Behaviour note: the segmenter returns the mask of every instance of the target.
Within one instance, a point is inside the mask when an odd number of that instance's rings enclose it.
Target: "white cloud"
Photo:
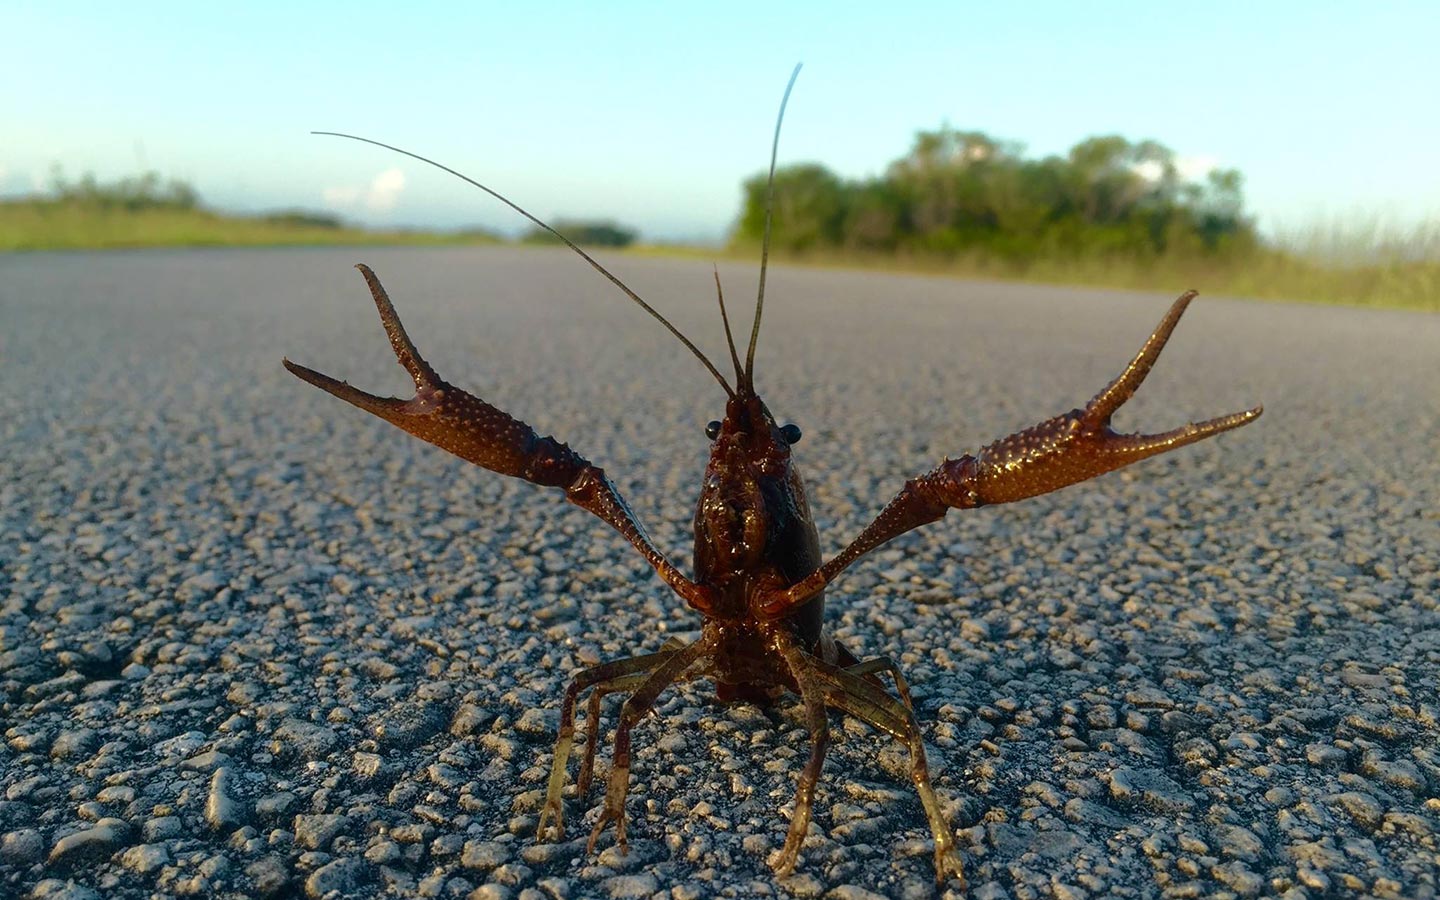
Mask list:
[[[365,198],[366,206],[376,212],[389,210],[397,204],[399,194],[403,191],[406,181],[403,171],[397,168],[391,168],[377,175],[370,185]]]
[[[1157,181],[1164,175],[1164,169],[1161,163],[1153,160],[1150,160],[1133,165],[1131,170],[1142,178],[1148,181]]]
[[[1220,161],[1212,156],[1200,155],[1198,156],[1179,156],[1174,158],[1173,162],[1177,176],[1183,182],[1203,181],[1209,173],[1219,167]],[[1154,160],[1148,160],[1132,166],[1132,171],[1147,181],[1158,181],[1164,174],[1163,164]]]
[[[391,168],[377,174],[367,186],[339,185],[324,188],[321,193],[323,202],[329,207],[345,209],[363,207],[372,212],[385,212],[395,207],[406,184],[405,174],[398,168]]]
[[[1177,171],[1182,180],[1189,181],[1201,180],[1220,165],[1219,160],[1212,156],[1202,155],[1200,156],[1181,156],[1176,158],[1175,163]]]

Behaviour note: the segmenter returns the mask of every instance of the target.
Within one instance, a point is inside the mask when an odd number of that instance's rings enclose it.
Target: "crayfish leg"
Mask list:
[[[795,807],[784,845],[772,863],[777,873],[783,877],[793,873],[812,815],[814,791],[820,777],[830,740],[827,709],[821,681],[813,676],[809,661],[812,657],[803,650],[787,635],[781,635],[778,647],[799,689],[804,706],[806,725],[811,737],[811,753],[798,781]]]
[[[921,733],[909,705],[888,695],[871,680],[876,672],[891,672],[908,701],[908,689],[893,662],[883,657],[846,668],[831,665],[813,656],[799,652],[791,665],[804,697],[819,692],[825,705],[849,714],[906,744],[911,756],[911,775],[934,838],[937,883],[952,877],[964,885],[962,864],[951,831],[931,782]],[[805,823],[808,827],[809,802],[820,767],[816,764],[813,774],[809,764],[801,775],[795,820],[776,869],[786,864],[793,868],[794,858],[791,847],[797,852],[804,835],[794,833],[804,803]]]
[[[590,731],[581,776],[587,787],[596,744],[599,740],[598,697],[612,691],[625,690],[643,683],[654,670],[673,655],[673,651],[663,651],[597,665],[584,670],[575,676],[566,690],[561,712],[561,718],[545,800],[536,830],[536,841],[543,841],[552,822],[556,841],[563,838],[563,805],[562,796],[568,761],[574,742],[576,704],[580,693],[589,688],[594,688],[587,725]]]
[[[624,704],[617,727],[613,748],[611,769],[607,783],[604,805],[587,844],[587,852],[592,852],[606,825],[615,822],[616,844],[624,851],[627,845],[624,806],[629,786],[631,731],[641,718],[651,709],[663,690],[683,678],[690,669],[714,648],[716,637],[712,634],[706,634],[694,643],[669,653],[649,674]]]

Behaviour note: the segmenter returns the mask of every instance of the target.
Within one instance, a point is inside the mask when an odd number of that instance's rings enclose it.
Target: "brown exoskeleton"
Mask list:
[[[626,843],[625,800],[629,784],[631,731],[665,688],[681,680],[709,677],[722,700],[773,701],[788,691],[799,695],[812,739],[811,753],[799,779],[794,815],[774,865],[781,874],[793,871],[810,820],[813,797],[829,742],[828,709],[839,709],[904,742],[910,753],[911,773],[933,835],[937,879],[963,878],[954,838],[930,782],[923,744],[904,678],[889,658],[862,660],[831,638],[823,625],[824,591],[854,560],[907,531],[939,519],[951,508],[967,509],[1037,496],[1246,424],[1261,414],[1261,407],[1158,434],[1119,434],[1110,428],[1111,417],[1144,380],[1193,296],[1189,291],[1177,300],[1124,371],[1088,403],[910,479],[870,525],[837,555],[822,564],[818,538],[791,448],[801,437],[794,425],[779,426],[755,390],[754,359],[762,314],[770,227],[768,209],[758,295],[746,360],[742,367],[720,294],[720,306],[734,371],[734,386],[669,322],[581,249],[502,196],[454,171],[446,169],[501,200],[560,239],[676,335],[712,373],[728,395],[724,418],[706,428],[713,444],[694,517],[694,572],[688,578],[654,545],[602,470],[559,441],[440,378],[414,347],[383,288],[369,268],[360,265],[397,358],[416,384],[411,400],[378,397],[287,360],[284,366],[304,380],[478,466],[564,491],[568,500],[616,528],[702,619],[701,636],[694,642],[589,668],[575,676],[563,698],[558,740],[536,838],[563,834],[562,792],[574,739],[576,703],[587,689],[590,732],[576,786],[583,798],[592,776],[602,696],[629,690],[618,722],[604,805],[590,837],[590,850],[610,822],[622,849]],[[788,86],[777,123],[770,166],[772,193],[779,129],[790,90]],[[877,676],[891,676],[899,699],[886,692]]]

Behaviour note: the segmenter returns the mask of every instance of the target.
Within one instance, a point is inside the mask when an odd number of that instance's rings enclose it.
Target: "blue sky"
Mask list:
[[[1060,153],[1084,137],[1105,133],[1160,140],[1197,167],[1215,164],[1242,170],[1250,207],[1268,230],[1354,214],[1411,221],[1440,213],[1440,63],[1440,3],[1027,3],[758,3],[700,4],[154,3],[9,2],[0,18],[0,193],[23,193],[46,183],[52,165],[109,178],[151,169],[191,181],[211,205],[243,211],[295,206],[328,209],[366,223],[522,228],[512,212],[446,175],[375,148],[306,134],[315,129],[354,131],[425,153],[486,182],[543,217],[612,216],[657,239],[722,238],[738,211],[740,181],[764,167],[779,94],[795,61],[805,62],[781,140],[781,163],[817,160],[846,176],[874,175],[907,150],[915,131],[947,123],[1022,142],[1035,154]]]

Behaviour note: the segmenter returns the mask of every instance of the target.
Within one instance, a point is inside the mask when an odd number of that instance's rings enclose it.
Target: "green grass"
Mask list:
[[[980,278],[1168,292],[1194,288],[1205,294],[1382,308],[1401,308],[1440,312],[1440,227],[1425,225],[1409,231],[1382,234],[1372,229],[1330,230],[1283,236],[1279,245],[1228,258],[1089,259],[1045,260],[1018,266],[994,256],[979,254],[950,258],[838,252],[795,254],[772,253],[772,259],[794,264],[930,274],[955,277]],[[758,247],[733,247],[718,251],[651,245],[633,251],[659,255],[758,260]]]
[[[223,215],[201,209],[158,206],[137,209],[50,200],[23,200],[0,203],[0,251],[197,246],[347,245],[356,244],[425,245],[494,243],[496,238],[479,233],[437,233],[413,231],[371,231],[328,224],[320,218],[294,214],[248,217]]]
[[[1352,217],[1342,222],[1324,223],[1281,235],[1278,244],[1240,256],[1220,259],[1164,257],[1151,261],[1116,259],[1051,260],[1017,266],[997,257],[978,254],[949,258],[836,252],[830,251],[801,255],[773,254],[777,261],[810,265],[1173,292],[1192,287],[1205,293],[1283,300],[1440,311],[1440,221],[1402,228],[1385,226],[1376,218]],[[366,245],[435,245],[495,243],[497,238],[481,233],[442,233],[411,231],[374,231],[338,226],[319,217],[296,214],[248,217],[222,215],[197,208],[157,206],[128,209],[121,206],[33,199],[0,203],[0,251],[197,246]],[[671,246],[640,246],[627,252],[705,258],[758,259],[757,247],[736,247],[721,251]]]

